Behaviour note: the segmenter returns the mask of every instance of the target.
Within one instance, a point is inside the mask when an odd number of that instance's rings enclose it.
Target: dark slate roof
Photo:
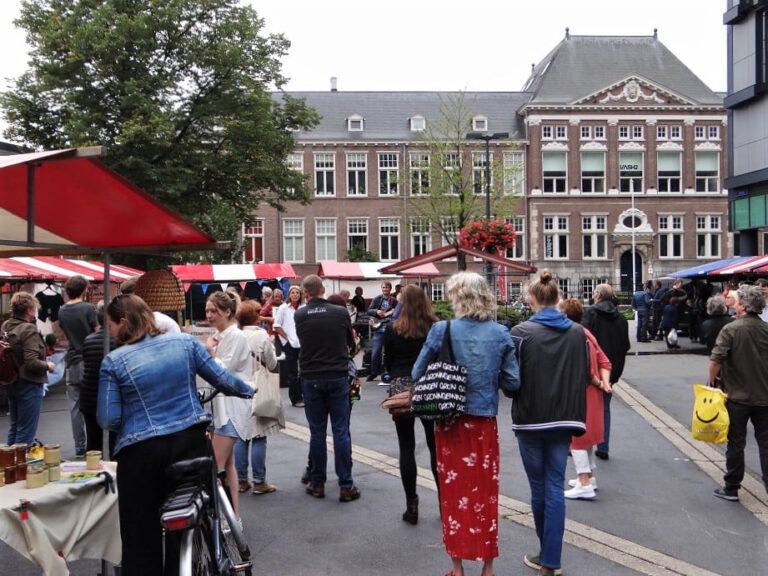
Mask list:
[[[632,37],[604,36],[566,36],[534,69],[523,90],[535,93],[530,104],[568,104],[632,76],[639,76],[688,99],[699,105],[722,105],[722,99],[709,88],[669,50],[654,36]]]
[[[307,104],[316,109],[322,118],[320,124],[310,132],[298,132],[295,137],[299,141],[348,141],[358,139],[362,141],[418,141],[423,139],[423,134],[410,131],[410,118],[419,115],[424,116],[428,127],[436,128],[442,120],[441,112],[463,94],[463,103],[471,115],[487,116],[489,132],[510,132],[510,139],[525,139],[524,119],[516,113],[530,98],[532,94],[516,92],[361,92],[328,91],[324,92],[288,92],[291,96],[305,100]],[[364,133],[347,132],[347,117],[360,114],[364,120]],[[273,93],[273,98],[280,99],[282,93]]]

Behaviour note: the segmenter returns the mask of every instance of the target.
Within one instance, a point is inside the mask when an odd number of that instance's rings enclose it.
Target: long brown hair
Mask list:
[[[404,287],[400,293],[400,302],[401,310],[399,316],[393,323],[392,328],[399,335],[405,338],[414,339],[425,338],[433,324],[439,320],[432,310],[432,306],[423,289],[413,284]]]
[[[153,311],[149,307],[140,297],[131,294],[115,296],[107,308],[107,314],[113,323],[119,324],[122,318],[127,321],[118,329],[117,340],[123,344],[129,344],[141,340],[146,336],[158,336],[161,332],[155,324]]]

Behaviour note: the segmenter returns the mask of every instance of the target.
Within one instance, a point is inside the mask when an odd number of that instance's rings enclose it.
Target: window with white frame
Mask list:
[[[425,116],[417,115],[410,118],[410,130],[413,132],[423,132],[426,128],[426,121]]]
[[[696,125],[694,128],[694,136],[695,140],[704,140],[705,138],[705,126],[700,125]]]
[[[584,125],[580,126],[580,139],[583,140],[591,140],[592,138],[592,127],[587,125]]]
[[[409,155],[409,162],[411,193],[413,195],[423,195],[428,193],[430,185],[430,154],[421,152],[411,152]]]
[[[718,215],[697,215],[696,219],[697,225],[697,256],[700,258],[721,258],[721,217]]]
[[[348,128],[348,132],[362,132],[364,129],[364,120],[362,116],[358,115],[353,115],[347,118]]]
[[[283,261],[290,263],[302,263],[305,261],[304,250],[304,219],[285,218],[283,221]]]
[[[347,196],[367,196],[367,157],[365,153],[347,153]]]
[[[683,258],[683,215],[660,215],[658,221],[659,258],[664,259]]]
[[[546,140],[550,140],[553,139],[553,128],[552,126],[544,125],[546,126],[542,126],[542,139]]]
[[[460,190],[461,182],[461,160],[458,152],[447,152],[441,158],[442,163],[443,193],[449,195],[458,195]]]
[[[720,138],[720,127],[718,126],[708,126],[708,139],[713,140],[719,140]]]
[[[555,139],[558,140],[563,140],[567,139],[567,127],[564,125],[559,125],[555,126]]]
[[[486,156],[484,152],[472,152],[472,182],[474,194],[479,195],[485,194],[486,188]],[[492,185],[492,173],[491,175],[491,187]],[[492,166],[492,155],[490,161]]]
[[[429,220],[417,217],[411,219],[410,223],[411,241],[411,256],[417,256],[425,253],[431,250],[431,224]]]
[[[545,216],[543,220],[544,226],[544,259],[568,259],[568,254],[569,230],[568,223],[568,216],[564,215],[556,216]]]
[[[431,285],[431,299],[433,302],[444,301],[445,299],[445,284],[441,283],[433,282]]]
[[[474,117],[473,116],[472,125],[472,130],[479,132],[484,132],[488,130],[488,122],[487,117],[479,115]]]
[[[719,192],[719,153],[715,151],[697,151],[695,154],[695,188],[696,192]]]
[[[657,140],[667,140],[668,138],[668,126],[664,125],[657,125]]]
[[[594,139],[597,140],[604,140],[605,138],[605,127],[603,126],[595,126],[594,129]]]
[[[302,153],[289,153],[286,158],[286,166],[291,169],[299,172],[303,172],[304,167],[304,163],[303,161],[304,157]]]
[[[522,296],[522,282],[507,282],[507,298],[509,302],[517,300]]]
[[[644,166],[643,161],[643,152],[629,152],[623,151],[619,153],[619,169],[620,191],[624,193],[638,193],[642,192],[644,188],[643,181]]]
[[[557,278],[557,282],[558,288],[562,294],[564,299],[570,298],[570,282],[568,278]]]
[[[633,125],[632,128],[632,139],[635,140],[643,140],[644,138],[644,127],[641,125]]]
[[[682,133],[681,126],[677,125],[671,125],[669,128],[669,136],[671,140],[682,140]]]
[[[680,152],[674,151],[660,151],[658,154],[657,168],[658,172],[658,183],[657,188],[659,192],[681,192],[681,156]]]
[[[629,140],[630,138],[630,126],[626,125],[619,125],[618,130],[618,136],[620,140]]]
[[[607,227],[607,218],[603,215],[590,215],[588,216],[582,216],[582,243],[583,253],[582,255],[584,259],[603,259],[607,258],[607,246],[608,242]]]
[[[522,195],[524,191],[525,172],[524,157],[524,152],[520,151],[504,152],[503,158],[504,180],[504,194],[509,195]]]
[[[258,219],[250,226],[243,226],[244,254],[244,261],[248,263],[256,263],[264,261],[264,219]]]
[[[441,219],[441,225],[440,242],[442,247],[455,244],[458,236],[458,223],[456,218],[446,217]],[[445,261],[456,261],[456,257],[445,258]]]
[[[347,221],[347,249],[356,249],[362,251],[368,251],[368,218],[349,218]]]
[[[385,261],[399,260],[400,221],[396,218],[380,218],[379,223],[380,249],[380,260]]]
[[[379,153],[378,157],[379,175],[379,192],[380,196],[393,196],[398,194],[398,168],[399,170],[398,155],[395,153]]]
[[[582,278],[580,282],[581,286],[581,292],[580,296],[583,302],[586,304],[592,303],[595,289],[600,284],[607,283],[608,279],[604,277],[600,278]]]
[[[566,166],[566,152],[562,151],[543,151],[542,168],[543,192],[552,193],[566,193],[566,188],[567,171]]]
[[[337,227],[335,218],[317,218],[315,221],[315,235],[316,261],[337,261]]]
[[[526,246],[525,219],[522,217],[512,217],[504,219],[512,225],[517,235],[516,238],[514,247],[506,250],[505,256],[510,259],[517,260],[524,260],[526,256]]]
[[[599,151],[585,151],[581,153],[581,188],[583,193],[600,193],[605,191],[605,152]]]
[[[314,155],[315,167],[315,192],[317,197],[328,196],[335,196],[335,191],[334,185],[335,179],[335,157],[334,153],[318,153]]]

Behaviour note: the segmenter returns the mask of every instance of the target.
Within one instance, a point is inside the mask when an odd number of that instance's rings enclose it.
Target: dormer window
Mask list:
[[[476,132],[484,132],[488,130],[488,124],[487,117],[483,116],[474,116],[472,122],[472,130]]]
[[[423,132],[426,128],[426,123],[425,116],[417,115],[410,118],[410,130],[413,132]]]
[[[348,130],[350,132],[362,132],[364,129],[364,120],[362,116],[358,115],[353,115],[347,118]]]

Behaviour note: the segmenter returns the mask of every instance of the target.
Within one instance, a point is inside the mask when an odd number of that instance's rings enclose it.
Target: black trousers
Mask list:
[[[174,434],[152,438],[123,448],[117,453],[118,471],[117,480],[119,497],[118,501],[122,544],[121,576],[163,576],[162,531],[159,519],[159,511],[166,497],[174,487],[165,472],[169,464],[184,459],[205,456],[208,452],[205,435],[205,425],[199,425]]]
[[[401,479],[407,499],[411,499],[417,497],[417,467],[415,455],[415,424],[416,418],[407,416],[394,419],[399,445],[399,463]],[[419,419],[424,429],[426,441],[430,455],[430,464],[434,478],[437,485],[437,473],[435,449],[434,422]]]
[[[726,403],[730,421],[728,433],[728,441],[726,451],[726,472],[724,479],[726,489],[738,490],[744,477],[745,471],[744,451],[746,444],[747,429],[748,421],[752,421],[756,441],[758,446],[762,477],[767,493],[768,491],[768,406],[754,406],[728,401]]]
[[[83,413],[83,418],[85,423],[86,437],[86,450],[103,450],[103,429],[98,425],[95,414],[89,414]],[[109,454],[104,454],[104,460],[112,459],[114,452],[114,448],[116,440],[116,433],[109,432],[108,444]]]
[[[293,404],[303,401],[303,392],[301,383],[299,380],[299,348],[292,347],[288,342],[283,345],[283,352],[286,357],[284,361],[280,362],[280,388],[287,387],[290,401]]]

